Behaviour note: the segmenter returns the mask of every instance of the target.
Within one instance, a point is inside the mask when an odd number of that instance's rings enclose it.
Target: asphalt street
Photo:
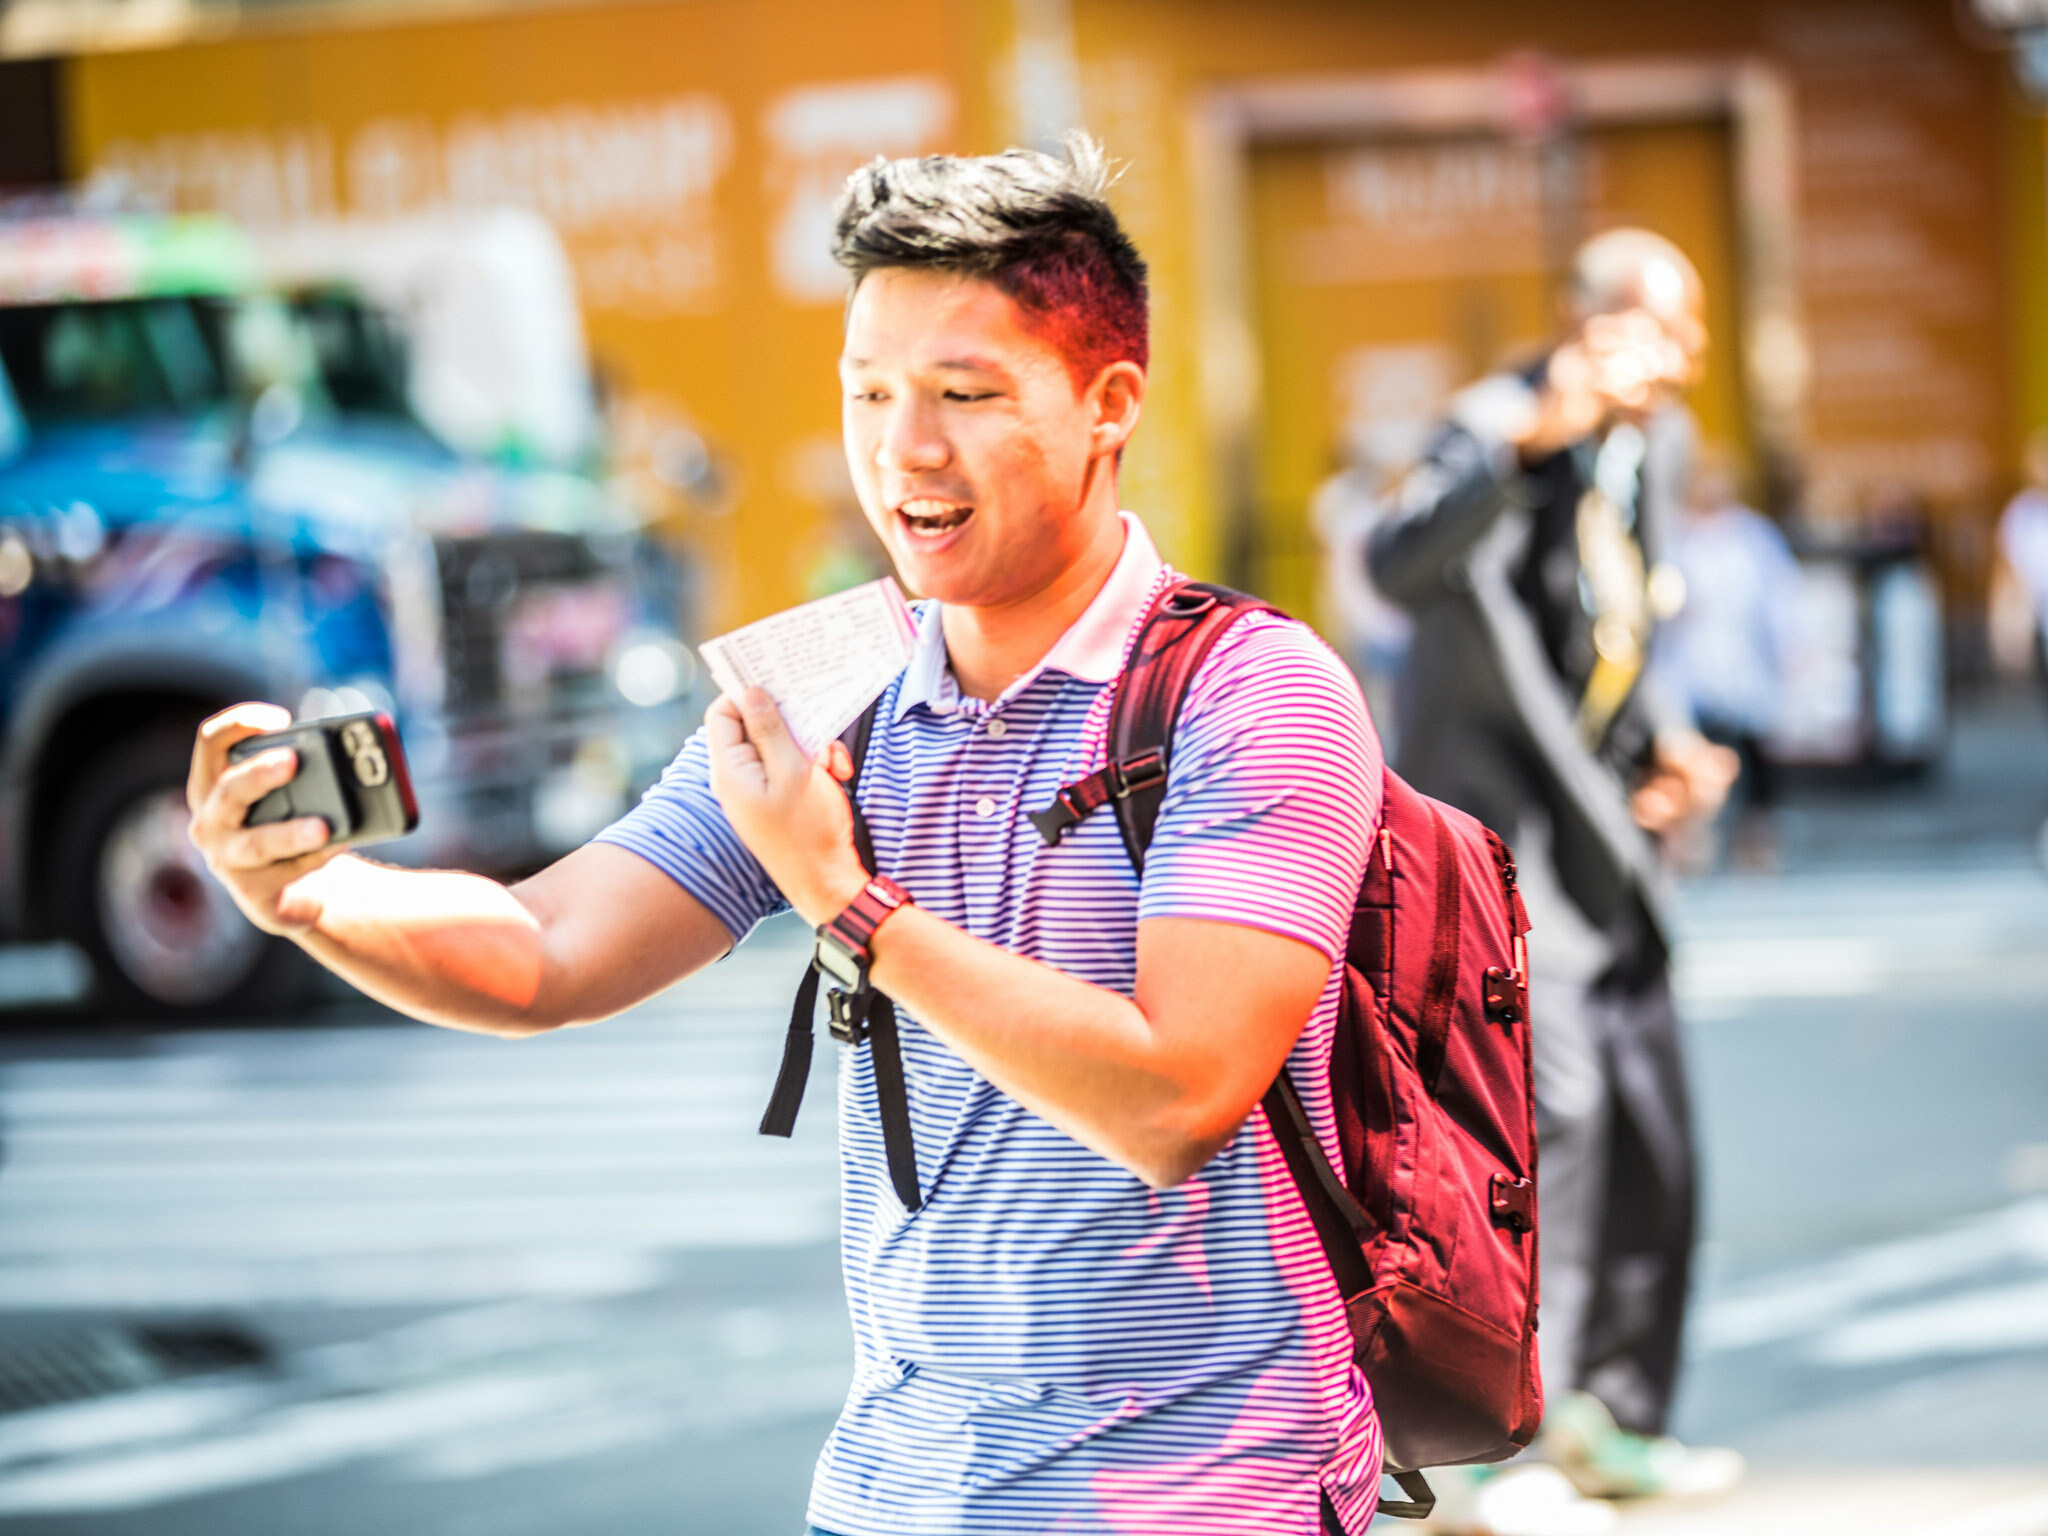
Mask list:
[[[803,947],[785,924],[703,976],[607,1025],[515,1045],[432,1030],[344,1001],[304,1019],[171,1032],[86,1023],[60,1011],[18,1014],[0,1039],[0,1525],[28,1536],[668,1536],[797,1536],[810,1468],[849,1374],[849,1335],[838,1289],[831,1046],[821,1049],[799,1134],[787,1143],[756,1136]],[[1801,799],[1787,815],[1787,869],[1687,885],[1681,970],[1709,1178],[1699,1291],[1679,1431],[1749,1455],[1751,1490],[1717,1509],[1640,1509],[1634,1530],[2042,1536],[2048,1525],[2048,882],[2025,855],[2025,835],[2048,800],[2048,729],[2011,713],[1969,727],[1943,780]]]

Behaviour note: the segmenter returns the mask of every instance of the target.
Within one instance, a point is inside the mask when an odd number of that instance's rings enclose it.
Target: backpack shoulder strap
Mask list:
[[[894,1191],[906,1210],[917,1211],[922,1203],[899,1032],[893,1001],[885,993],[869,993],[864,1016],[854,1019],[851,1039],[869,1042],[888,1169]],[[759,1133],[787,1137],[792,1133],[811,1064],[814,1045],[814,1019],[819,980],[815,967],[807,967],[799,988],[776,1082]],[[855,794],[882,701],[878,697],[841,737],[852,760],[853,773],[844,786],[852,816],[856,849],[866,870],[876,871],[876,860],[871,831]]]
[[[800,982],[785,1040],[782,1060],[771,1097],[759,1126],[759,1135],[785,1137],[792,1136],[813,1057],[815,1012],[819,987],[818,972],[808,965]],[[839,738],[847,747],[853,763],[853,783],[857,783],[880,704],[879,698]],[[855,801],[855,827],[857,850],[867,868],[873,869],[873,851],[870,833]]]
[[[1166,788],[1173,732],[1188,688],[1216,641],[1232,623],[1247,613],[1279,611],[1255,597],[1216,585],[1181,580],[1163,589],[1142,617],[1126,665],[1113,686],[1105,767],[1061,788],[1052,804],[1029,817],[1048,845],[1056,845],[1071,828],[1106,806],[1114,806],[1126,850],[1134,867],[1141,871]]]

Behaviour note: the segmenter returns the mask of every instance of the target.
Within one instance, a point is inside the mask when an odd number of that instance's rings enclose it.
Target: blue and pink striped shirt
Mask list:
[[[851,1394],[819,1461],[808,1518],[841,1536],[1036,1536],[1046,1532],[1181,1536],[1312,1536],[1325,1494],[1355,1536],[1375,1508],[1382,1439],[1325,1260],[1261,1113],[1191,1180],[1162,1193],[1008,1098],[907,1015],[901,1035],[924,1207],[907,1213],[889,1183],[868,1049],[845,1050],[840,1073],[843,1261],[857,1353]],[[1137,924],[1148,917],[1196,918],[1272,930],[1338,958],[1379,817],[1380,748],[1352,676],[1304,625],[1264,614],[1240,618],[1203,663],[1176,728],[1168,787],[1141,883],[1106,812],[1047,848],[1025,816],[1103,761],[1109,693],[1142,610],[1170,575],[1137,518],[1125,513],[1126,548],[1103,590],[1039,666],[991,702],[962,697],[948,669],[937,604],[922,606],[913,661],[885,695],[860,784],[879,864],[932,912],[973,934],[1129,997],[1135,989]],[[661,867],[739,938],[785,903],[718,809],[701,732],[635,810],[601,836]],[[1326,986],[1292,1057],[1293,1076],[1334,1159],[1338,1156],[1326,1073],[1341,967]]]

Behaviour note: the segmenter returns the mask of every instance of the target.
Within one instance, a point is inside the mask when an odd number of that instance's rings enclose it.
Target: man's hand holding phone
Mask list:
[[[209,719],[199,730],[188,785],[193,841],[250,920],[267,932],[286,933],[310,928],[321,915],[317,895],[299,882],[353,845],[401,836],[417,824],[417,812],[397,735],[387,716],[371,714],[293,725],[289,713],[272,704],[238,705]]]
[[[308,892],[294,892],[294,885],[347,850],[329,843],[330,827],[320,816],[304,816],[257,826],[245,825],[251,806],[291,781],[298,771],[298,754],[291,748],[279,748],[230,762],[229,748],[251,737],[288,728],[292,722],[288,710],[266,703],[241,703],[215,715],[200,726],[186,792],[192,818],[190,835],[212,871],[253,924],[267,932],[285,934],[311,927],[320,917],[319,902]]]

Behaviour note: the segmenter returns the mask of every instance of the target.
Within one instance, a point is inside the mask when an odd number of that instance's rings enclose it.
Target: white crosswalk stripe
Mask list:
[[[831,1081],[837,1051],[823,1038],[798,1136],[787,1142],[757,1136],[804,950],[776,934],[618,1021],[517,1044],[402,1025],[151,1036],[141,1054],[0,1063],[0,1310],[448,1303],[517,1295],[615,1294],[657,1284],[672,1256],[692,1250],[825,1244],[835,1236],[838,1200]]]
[[[2048,985],[2048,881],[2035,866],[2017,863],[1990,869],[1928,869],[1906,879],[1873,879],[1864,873],[1836,871],[1708,880],[1686,887],[1678,904],[1679,951],[1675,976],[1688,1021],[1705,1024],[1734,1015],[1751,1003],[1778,998],[1844,999],[1890,993],[1937,996],[1965,977],[1974,987],[2042,994]]]

